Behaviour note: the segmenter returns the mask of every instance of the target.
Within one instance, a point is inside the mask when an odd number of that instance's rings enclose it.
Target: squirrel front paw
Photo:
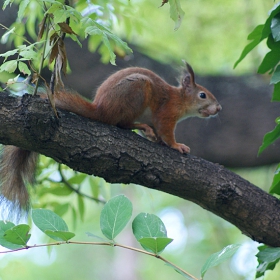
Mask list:
[[[183,154],[184,153],[190,153],[190,148],[187,146],[183,144],[180,143],[176,143],[171,146],[172,148],[177,150],[181,153]]]

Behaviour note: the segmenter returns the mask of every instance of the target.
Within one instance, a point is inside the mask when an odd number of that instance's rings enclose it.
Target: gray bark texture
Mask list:
[[[193,202],[223,218],[236,226],[245,234],[254,240],[272,246],[280,246],[280,201],[257,187],[221,166],[191,155],[184,155],[168,147],[151,142],[132,132],[89,120],[71,113],[59,110],[59,119],[56,118],[48,102],[37,97],[26,95],[17,98],[9,96],[5,93],[0,93],[0,143],[7,145],[13,145],[48,156],[78,171],[102,177],[107,181],[113,183],[134,183],[171,194]]]

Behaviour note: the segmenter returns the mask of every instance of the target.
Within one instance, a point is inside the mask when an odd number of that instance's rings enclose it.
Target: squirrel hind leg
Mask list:
[[[141,130],[144,134],[146,138],[153,142],[157,142],[158,140],[158,138],[153,128],[148,125],[144,123],[135,123],[131,124],[128,124],[120,126],[123,128],[132,129],[137,129]]]

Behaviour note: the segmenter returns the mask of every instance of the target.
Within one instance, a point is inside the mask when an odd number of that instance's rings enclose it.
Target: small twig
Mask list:
[[[49,32],[49,27],[50,21],[47,15],[46,22],[47,20],[46,36],[46,40],[43,47],[42,55],[41,59],[40,66],[38,73],[39,77],[41,74],[41,70],[42,72],[43,65],[45,58],[45,54],[47,42],[47,40]],[[36,95],[38,88],[39,83],[39,79],[37,79],[35,86],[34,95]]]
[[[50,89],[52,94],[54,94],[56,79],[57,78],[56,75],[56,71],[57,59],[55,59],[54,68],[51,76],[50,83]],[[63,32],[62,33],[60,37],[62,41],[64,41],[66,34],[67,33]],[[66,22],[69,26],[70,20],[69,16],[66,20]],[[65,5],[69,5],[69,1],[67,0],[65,0]]]
[[[72,186],[67,180],[64,175],[61,168],[61,164],[59,164],[58,170],[61,177],[61,182],[63,183],[69,188],[79,195],[80,195],[87,198],[92,200],[98,203],[100,203],[105,204],[106,202],[106,201],[101,199],[95,198],[86,194],[85,194],[81,192],[77,189]]]
[[[32,45],[32,43],[21,35],[16,34],[18,33],[13,32],[13,34],[17,36],[23,38],[21,39],[30,45]],[[0,26],[7,30],[8,31],[12,30],[11,29],[0,23]],[[35,49],[38,51],[39,51],[37,47],[34,45]]]
[[[154,257],[163,261],[164,262],[169,264],[176,269],[186,275],[195,280],[200,280],[179,267],[162,257],[156,254],[148,252],[147,251],[132,247],[116,243],[106,242],[90,242],[70,241],[60,241],[62,242],[58,242],[43,244],[28,246],[21,248],[13,250],[5,251],[0,252],[0,254],[17,252],[18,251],[26,250],[28,249],[41,247],[54,246],[69,244],[84,245],[98,245],[118,247],[122,248],[141,253]]]

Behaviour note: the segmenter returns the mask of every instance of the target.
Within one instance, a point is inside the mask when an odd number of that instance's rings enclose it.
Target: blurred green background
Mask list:
[[[111,1],[108,10],[115,10],[119,17],[113,19],[114,24],[113,29],[127,41],[134,44],[144,53],[161,62],[175,66],[180,65],[182,58],[195,65],[196,74],[216,74],[239,75],[246,73],[255,73],[266,50],[265,44],[258,47],[234,70],[233,66],[247,42],[246,37],[256,25],[264,22],[270,9],[274,6],[274,1],[246,0],[227,1],[217,0],[180,1],[185,15],[179,30],[174,31],[174,22],[170,19],[168,3],[159,9],[162,1],[133,0],[129,1]],[[208,271],[203,279],[210,280],[246,280],[253,279],[257,263],[255,256],[258,244],[246,237],[234,226],[192,203],[160,192],[133,185],[109,185],[100,178],[94,179],[96,189],[106,199],[123,192],[134,204],[133,218],[140,212],[147,212],[159,215],[165,223],[169,237],[175,239],[162,256],[199,278],[201,267],[210,255],[233,243],[243,244],[233,259]],[[40,248],[0,255],[0,279],[6,280],[31,279],[99,279],[129,280],[156,279],[183,279],[183,277],[157,259],[120,248],[79,245],[65,245],[49,248]],[[85,214],[82,221],[78,213],[78,197],[73,193],[65,197],[58,197],[51,194],[42,196],[37,204],[43,204],[49,201],[56,201],[60,204],[56,210],[61,213],[69,226],[69,230],[76,233],[75,241],[99,241],[85,234],[89,232],[102,237],[99,226],[99,217],[102,206],[85,198]],[[272,181],[274,165],[256,168],[237,169],[233,170],[249,181],[267,191]],[[117,238],[118,243],[139,247],[131,232],[131,222]],[[50,241],[35,228],[29,244],[37,244]],[[267,273],[265,280],[279,280],[280,270],[278,266],[272,273]],[[89,194],[93,192],[92,188],[85,182],[82,190]],[[45,168],[46,160],[43,160],[41,168]],[[92,1],[98,5],[103,1]]]

